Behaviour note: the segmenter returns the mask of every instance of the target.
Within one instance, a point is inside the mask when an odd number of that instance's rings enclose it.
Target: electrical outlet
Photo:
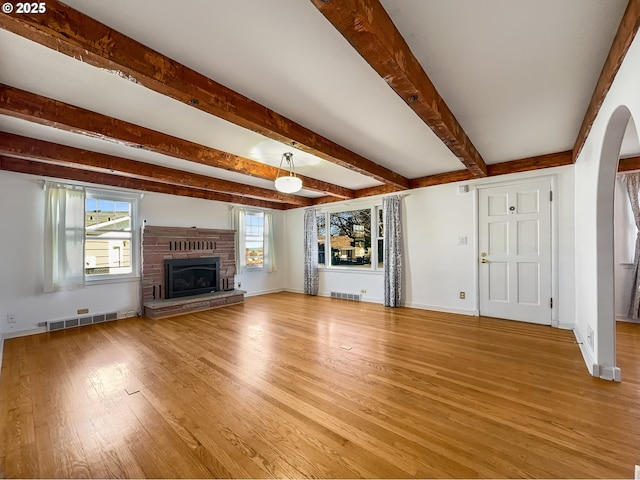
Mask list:
[[[594,332],[591,326],[587,326],[587,337],[588,343],[591,349],[594,350]]]
[[[10,324],[14,324],[16,323],[15,314],[8,314],[7,317],[7,323]]]
[[[465,299],[466,297],[466,293],[464,291],[460,291],[459,294],[459,298],[461,299]]]

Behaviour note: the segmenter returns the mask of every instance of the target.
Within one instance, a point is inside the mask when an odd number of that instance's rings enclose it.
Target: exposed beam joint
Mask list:
[[[278,171],[276,167],[245,158],[136,125],[6,85],[0,84],[0,113],[47,126],[82,135],[114,141],[131,147],[144,149],[184,160],[240,173],[262,179],[275,180]],[[342,198],[353,198],[354,194],[353,190],[304,176],[298,175],[303,181],[304,188],[310,190]]]
[[[311,0],[320,11],[384,80],[431,129],[476,178],[487,176],[487,166],[459,123],[442,98],[385,10],[378,0],[343,0],[337,1]]]
[[[573,163],[577,160],[605,98],[610,89],[615,77],[640,26],[640,0],[629,0],[608,55],[601,72],[581,126],[573,150],[572,155]]]
[[[407,188],[408,179],[349,150],[236,92],[161,54],[91,18],[55,0],[49,0],[46,14],[0,15],[0,27],[78,60],[109,71],[190,106],[224,119],[230,122],[380,181]]]

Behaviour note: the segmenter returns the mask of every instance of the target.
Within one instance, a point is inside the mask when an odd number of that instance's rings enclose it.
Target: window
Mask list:
[[[251,212],[247,211],[245,221],[245,256],[246,266],[250,268],[262,268],[264,265],[264,212]]]
[[[317,216],[318,240],[318,264],[328,267],[340,267],[364,269],[378,269],[382,267],[382,222],[381,209],[376,207],[363,209],[326,213]],[[372,258],[376,260],[372,264]]]
[[[133,229],[136,204],[134,198],[125,198],[117,196],[111,196],[107,193],[87,191],[87,196],[85,202],[85,276],[87,280],[98,279],[113,276],[129,276],[134,274],[135,252],[134,246],[135,238]]]

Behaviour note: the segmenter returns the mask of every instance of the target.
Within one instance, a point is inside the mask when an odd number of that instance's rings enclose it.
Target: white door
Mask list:
[[[479,261],[480,315],[551,325],[552,308],[551,289],[551,185],[548,179],[524,183],[479,189]]]

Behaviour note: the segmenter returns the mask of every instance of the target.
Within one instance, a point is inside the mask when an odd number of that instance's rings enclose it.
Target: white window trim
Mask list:
[[[124,201],[131,203],[131,214],[132,218],[131,227],[131,260],[132,272],[124,274],[85,275],[85,280],[86,286],[139,281],[140,277],[140,233],[139,206],[140,194],[130,193],[114,190],[102,189],[86,187],[86,199],[94,199]]]
[[[384,275],[383,267],[378,267],[377,257],[378,253],[377,241],[379,237],[377,236],[378,230],[378,220],[377,213],[378,209],[382,209],[382,204],[377,202],[373,203],[356,202],[354,205],[351,202],[340,207],[335,207],[324,209],[318,212],[317,216],[321,215],[325,215],[325,227],[326,231],[325,240],[325,264],[318,264],[318,270],[328,272],[375,275]],[[371,263],[370,267],[359,267],[337,266],[331,265],[331,248],[330,221],[329,216],[334,213],[370,209],[372,222],[371,230],[372,234],[371,239],[372,250]]]
[[[252,271],[263,271],[265,267],[264,266],[264,241],[265,243],[264,234],[264,215],[266,212],[265,210],[257,209],[245,209],[245,232],[243,241],[245,260],[245,268],[247,272]],[[250,215],[261,214],[259,213],[263,214],[263,263],[260,265],[250,265],[246,263],[246,254],[247,222],[247,216]]]

